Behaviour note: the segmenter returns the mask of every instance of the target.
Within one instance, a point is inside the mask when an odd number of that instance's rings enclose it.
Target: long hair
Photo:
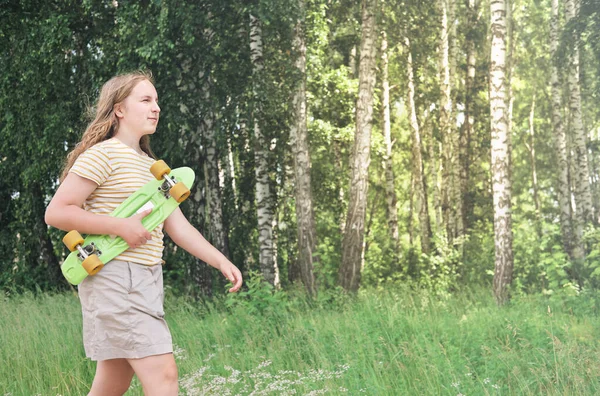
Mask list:
[[[118,130],[119,122],[114,110],[115,105],[122,102],[128,97],[135,86],[140,82],[146,80],[154,84],[152,76],[149,72],[140,71],[119,75],[112,78],[103,85],[98,99],[95,108],[90,109],[91,120],[82,136],[81,140],[67,156],[60,180],[62,182],[81,153],[98,143],[112,138]],[[144,135],[140,140],[140,148],[152,158],[156,158],[150,147],[150,139],[148,135]]]

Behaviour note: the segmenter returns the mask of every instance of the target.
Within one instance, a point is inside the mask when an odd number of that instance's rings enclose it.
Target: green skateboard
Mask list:
[[[155,178],[131,195],[112,212],[110,216],[121,218],[126,218],[151,207],[153,211],[142,219],[142,223],[147,230],[151,232],[160,224],[189,196],[191,187],[195,178],[194,171],[187,167],[177,168],[172,170],[161,160],[154,163],[150,169]],[[108,235],[88,235],[85,239],[74,229],[66,234],[63,241],[71,252],[61,266],[62,273],[71,284],[78,285],[89,275],[94,275],[107,263],[129,248],[128,244],[122,238]]]

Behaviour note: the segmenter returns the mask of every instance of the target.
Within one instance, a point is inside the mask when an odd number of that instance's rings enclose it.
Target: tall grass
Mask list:
[[[516,299],[508,307],[498,308],[486,291],[470,292],[444,300],[424,292],[404,290],[372,291],[362,291],[355,299],[332,294],[310,305],[293,296],[268,305],[244,301],[226,306],[222,303],[193,303],[186,299],[168,296],[166,303],[167,317],[173,336],[180,375],[181,393],[189,395],[214,394],[218,395],[345,394],[390,395],[405,394],[442,395],[573,394],[592,395],[600,392],[600,346],[598,340],[600,325],[595,298],[582,296],[568,300],[527,297]],[[74,295],[23,296],[0,300],[0,395],[85,395],[93,378],[95,364],[85,359],[81,338],[81,318],[79,302]],[[142,395],[140,383],[135,380],[127,395]]]

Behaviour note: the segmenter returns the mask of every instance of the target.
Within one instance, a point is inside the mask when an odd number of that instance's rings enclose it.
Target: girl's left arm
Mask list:
[[[217,249],[209,243],[195,227],[191,225],[182,212],[180,208],[176,208],[174,212],[170,215],[164,223],[164,229],[172,240],[180,247],[199,259],[220,270],[225,277],[233,283],[233,287],[229,289],[229,292],[237,292],[241,286],[243,281],[241,273],[237,267],[233,264]]]

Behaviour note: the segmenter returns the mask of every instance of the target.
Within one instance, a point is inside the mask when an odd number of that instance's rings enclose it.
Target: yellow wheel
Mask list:
[[[83,245],[84,241],[84,239],[78,231],[74,230],[73,230],[69,232],[63,237],[63,242],[71,252],[77,250],[77,245]]]
[[[187,199],[190,194],[190,190],[186,187],[184,183],[180,182],[176,184],[170,189],[169,194],[179,203],[183,202],[186,198]]]
[[[170,173],[171,170],[167,164],[162,160],[158,160],[150,167],[150,171],[157,180],[163,180],[163,176],[166,174]]]
[[[103,268],[104,264],[98,257],[96,254],[88,256],[83,262],[82,265],[83,267],[89,275],[94,275]]]

